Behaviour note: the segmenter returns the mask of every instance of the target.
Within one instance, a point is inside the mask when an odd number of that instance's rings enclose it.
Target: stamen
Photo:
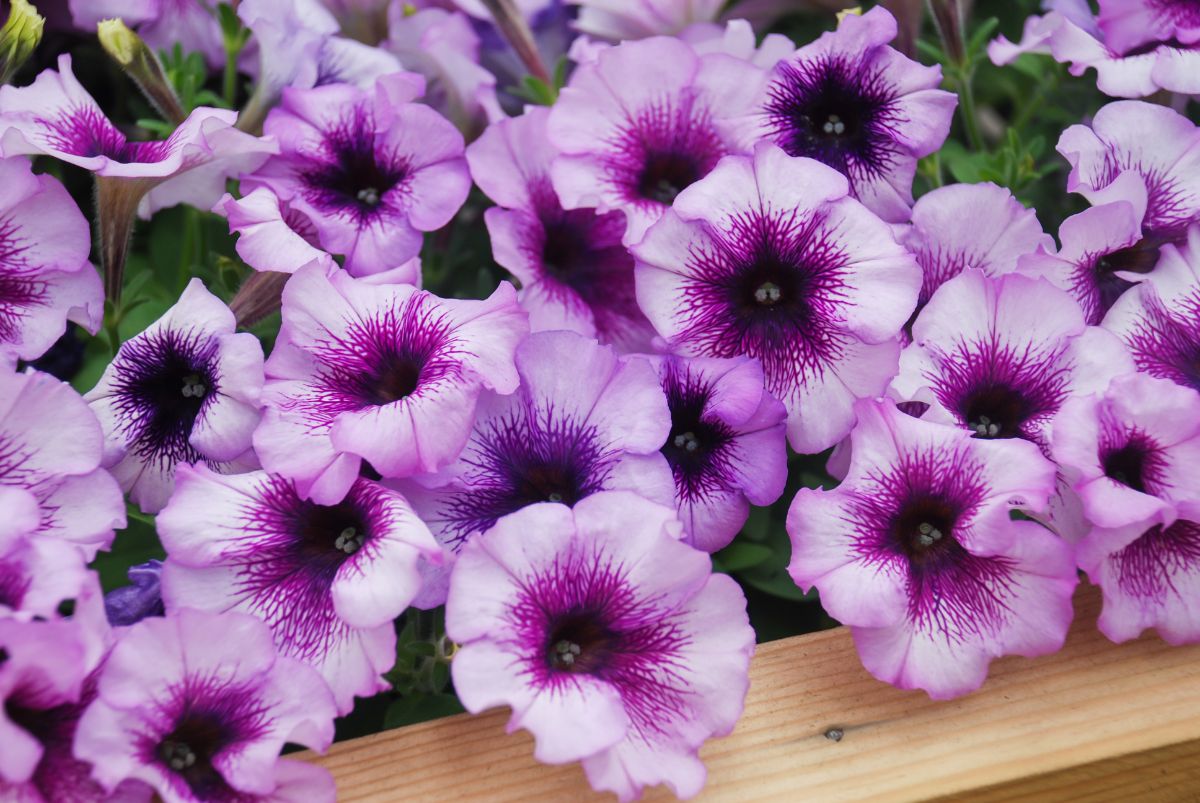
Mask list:
[[[823,132],[827,134],[838,135],[845,133],[846,129],[845,123],[841,121],[840,117],[835,114],[830,114],[827,120],[822,127]]]
[[[978,422],[971,422],[967,425],[979,436],[994,437],[999,434],[1000,428],[999,424],[992,422],[988,416],[980,416]]]
[[[695,452],[700,448],[700,444],[699,440],[694,433],[689,431],[685,433],[678,435],[673,439],[673,443],[676,448],[682,449],[688,452]]]
[[[941,539],[943,535],[940,530],[928,523],[921,523],[918,527],[918,535],[917,540],[920,545],[926,547],[930,546]]]
[[[197,760],[195,752],[185,743],[170,741],[164,741],[159,748],[159,754],[163,761],[174,771],[181,771],[195,765]]]
[[[555,662],[563,666],[568,667],[573,666],[576,659],[581,653],[581,647],[576,643],[566,640],[562,640],[556,643],[554,650],[554,658]]]
[[[771,306],[780,301],[782,295],[781,288],[773,282],[766,281],[755,290],[754,295],[755,300],[760,304],[767,306]]]
[[[547,495],[547,501],[554,503],[561,503],[564,498],[562,494],[557,492],[552,492]]]
[[[380,194],[378,190],[372,187],[368,187],[358,191],[356,197],[359,202],[368,206],[376,206],[380,200]]]
[[[183,378],[183,382],[182,395],[186,398],[201,398],[206,394],[207,389],[198,374],[193,373],[188,375]]]
[[[347,554],[353,554],[359,550],[363,545],[365,541],[365,535],[358,533],[357,529],[353,526],[344,528],[335,541],[335,548]]]

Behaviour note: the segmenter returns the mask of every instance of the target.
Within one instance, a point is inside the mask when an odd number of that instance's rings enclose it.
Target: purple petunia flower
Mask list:
[[[293,273],[300,268],[314,263],[329,271],[336,266],[333,256],[321,248],[316,228],[306,215],[278,198],[273,191],[260,186],[239,200],[228,194],[221,199],[214,211],[226,217],[231,232],[239,234],[236,246],[238,255],[254,270]]]
[[[489,534],[468,544],[454,570],[446,614],[447,634],[462,645],[451,666],[456,693],[470,712],[507,704],[514,710],[508,729],[525,728],[535,736],[535,758],[550,764],[581,760],[592,788],[615,792],[623,802],[637,797],[643,787],[665,782],[678,797],[691,797],[702,788],[706,774],[696,752],[705,739],[729,733],[741,712],[754,636],[747,619],[743,594],[731,577],[713,574],[707,556],[675,540],[678,526],[672,511],[629,493],[600,493],[582,501],[572,510],[564,505],[540,504],[503,518]]]
[[[1081,76],[1089,67],[1096,70],[1098,88],[1107,95],[1121,97],[1145,97],[1162,90],[1184,94],[1200,93],[1200,50],[1196,46],[1200,30],[1200,15],[1187,0],[1101,0],[1099,18],[1086,0],[1048,0],[1042,4],[1049,13],[1027,18],[1020,43],[1013,44],[1001,35],[988,46],[988,53],[994,64],[1007,65],[1025,52],[1050,53],[1057,62],[1070,64],[1071,75]]]
[[[921,280],[920,270],[910,254],[897,244],[889,227],[849,195],[847,178],[814,160],[790,157],[773,144],[760,143],[752,157],[728,156],[710,175],[680,194],[673,206],[633,250],[638,260],[636,275],[638,299],[645,313],[673,350],[693,356],[730,357],[743,354],[760,359],[768,390],[788,408],[788,439],[797,452],[816,453],[834,444],[850,432],[855,398],[881,394],[895,372],[900,348],[898,334],[913,310]]]
[[[207,0],[67,0],[76,26],[86,32],[94,34],[98,23],[106,19],[119,18],[129,25],[137,27],[140,37],[156,51],[170,51],[178,42],[185,52],[197,52],[202,54],[211,68],[218,69],[224,65],[225,53],[222,34],[216,15]]]
[[[589,208],[565,210],[550,181],[550,164],[555,152],[545,133],[549,110],[539,107],[528,109],[523,116],[494,123],[466,151],[473,179],[499,206],[486,210],[485,217],[496,261],[511,272],[522,284],[518,297],[529,312],[532,330],[568,329],[613,344],[624,351],[648,351],[654,331],[637,305],[632,257],[622,244],[626,217],[620,212],[597,213]]]
[[[1138,101],[1121,101],[1108,104],[1097,112],[1090,126],[1076,125],[1067,128],[1060,137],[1057,149],[1071,165],[1067,188],[1082,195],[1094,205],[1122,200],[1130,202],[1138,212],[1145,211],[1140,223],[1145,237],[1153,240],[1144,247],[1181,240],[1191,222],[1200,220],[1200,130],[1184,116],[1166,107]]]
[[[1016,271],[1020,256],[1053,246],[1053,240],[1044,233],[1034,211],[1026,208],[1005,189],[990,183],[975,184],[953,184],[933,190],[920,198],[912,208],[912,225],[905,228],[899,240],[915,257],[922,270],[923,278],[917,309],[918,313],[942,284],[965,270],[974,269],[993,277]],[[971,221],[968,227],[962,221]]]
[[[6,527],[19,534],[36,531],[38,538],[60,539],[79,548],[87,560],[111,544],[115,529],[126,527],[125,507],[119,486],[101,466],[104,443],[102,428],[86,404],[71,387],[48,375],[36,372],[19,374],[0,370],[0,486],[5,492],[4,508],[10,517]],[[26,519],[17,511],[36,509],[36,520],[32,529],[18,522]]]
[[[1111,529],[1142,525],[1139,534],[1151,522],[1174,523],[1177,502],[1200,501],[1200,478],[1194,470],[1200,463],[1200,393],[1138,372],[1114,379],[1103,394],[1069,400],[1054,418],[1051,435],[1052,453],[1071,489],[1078,495],[1086,521],[1095,527]]]
[[[642,357],[618,357],[611,348],[571,332],[545,332],[531,335],[516,351],[516,365],[522,382],[516,393],[508,396],[485,394],[480,400],[474,427],[459,459],[435,475],[417,478],[400,486],[451,558],[469,541],[489,530],[501,517],[535,503],[550,501],[571,505],[602,490],[632,490],[657,503],[671,504],[675,493],[671,470],[660,451],[672,425],[664,394],[649,363]],[[415,605],[431,608],[444,602],[448,570],[425,566],[426,582]]]
[[[684,526],[684,541],[711,554],[729,544],[741,529],[749,514],[749,504],[770,505],[782,494],[787,475],[786,409],[764,389],[762,369],[758,362],[749,358],[717,359],[666,357],[654,360],[672,418],[671,431],[662,450],[672,470],[675,482],[675,502]]]
[[[1071,597],[1078,578],[1069,545],[1038,523],[1010,519],[1011,510],[1043,511],[1055,487],[1055,470],[1034,445],[1017,440],[990,442],[974,439],[969,432],[918,420],[899,412],[891,402],[860,401],[848,476],[834,491],[801,488],[790,509],[787,524],[793,549],[789,572],[801,588],[818,587],[824,609],[850,628],[864,666],[876,677],[904,689],[921,688],[939,700],[977,689],[985,679],[989,660],[1008,654],[1035,656],[1061,649],[1072,616]]]
[[[923,419],[962,426],[979,438],[1024,438],[1046,447],[1050,420],[1068,398],[1103,391],[1113,377],[1134,371],[1129,354],[1117,339],[1101,328],[1086,325],[1080,308],[1067,294],[1045,281],[1012,273],[993,279],[977,271],[967,271],[942,285],[913,325],[913,343],[904,350],[893,388],[900,400],[928,403]]]
[[[657,37],[626,43],[599,52],[594,61],[579,65],[552,109],[547,123],[549,140],[561,153],[550,168],[554,187],[566,208],[596,207],[600,213],[622,210],[628,219],[624,243],[635,244],[684,189],[707,175],[724,155],[744,152],[751,142],[748,126],[734,121],[749,114],[755,88],[763,79],[762,71],[747,62],[719,52],[699,57],[689,45],[675,38]]]
[[[204,461],[214,466],[255,462],[249,452],[252,433],[260,418],[259,403],[263,380],[262,348],[254,334],[236,332],[235,316],[222,301],[208,291],[199,279],[192,279],[176,304],[146,330],[124,342],[96,386],[85,397],[103,425],[106,442],[106,463],[123,488],[145,513],[155,513],[165,505],[173,487],[177,464]]]
[[[103,291],[99,276],[88,260],[91,244],[90,227],[62,185],[50,176],[34,175],[26,158],[0,159],[0,361],[32,360],[43,355],[65,331],[69,319],[95,334],[103,318]]]
[[[114,626],[128,626],[136,623],[147,617],[166,615],[161,590],[162,561],[153,559],[148,562],[130,567],[126,573],[131,585],[116,588],[106,594],[104,602],[107,621]]]
[[[233,613],[213,614],[184,609],[169,617],[146,619],[130,628],[113,649],[99,675],[97,696],[80,718],[75,741],[75,755],[94,764],[93,777],[109,791],[128,778],[144,781],[168,802],[241,799],[333,801],[333,782],[324,769],[309,765],[298,767],[278,756],[287,741],[323,751],[333,740],[334,703],[328,688],[315,671],[299,661],[277,655],[268,627],[253,617]],[[290,795],[280,793],[296,771],[304,776]]]
[[[926,67],[907,58],[886,44],[897,36],[896,21],[887,10],[879,6],[862,15],[847,14],[834,32],[827,33],[775,66],[759,104],[763,134],[793,156],[806,156],[822,161],[848,177],[853,195],[888,222],[898,223],[907,220],[912,202],[912,183],[918,160],[937,150],[947,136],[957,100],[954,94],[938,89],[942,76],[940,67]]]
[[[395,268],[418,254],[423,232],[438,229],[452,218],[467,196],[470,182],[463,154],[463,139],[448,121],[426,106],[409,102],[421,93],[421,77],[399,73],[379,79],[371,93],[345,84],[284,92],[282,105],[269,113],[264,131],[280,140],[281,153],[243,181],[247,190],[264,185],[313,223],[323,250],[346,255],[345,268],[359,275]]]
[[[587,35],[616,42],[641,39],[662,35],[676,35],[692,24],[716,21],[725,3],[721,0],[604,0],[568,0],[580,8],[574,28]]]
[[[301,498],[292,482],[261,471],[226,477],[200,467],[179,470],[176,493],[156,521],[168,558],[163,575],[164,597],[170,612],[184,607],[215,611],[234,610],[259,616],[270,626],[281,654],[297,658],[316,668],[331,686],[341,715],[353,709],[353,696],[369,696],[389,687],[381,677],[396,661],[395,621],[419,590],[418,557],[440,562],[442,551],[400,494],[360,477],[342,500],[326,507]]]
[[[327,276],[317,265],[298,270],[283,291],[283,325],[267,366],[266,415],[253,440],[265,469],[295,480],[301,496],[325,504],[337,504],[352,485],[364,460],[385,477],[404,477],[420,471],[435,471],[456,458],[462,449],[473,421],[476,398],[484,387],[506,394],[516,389],[518,378],[512,361],[515,347],[528,330],[527,318],[517,304],[513,288],[505,282],[486,301],[447,300],[407,285],[373,286],[339,272]]]
[[[1116,201],[1088,209],[1065,220],[1060,228],[1061,249],[1041,248],[1037,252],[1021,256],[1018,261],[1019,272],[1042,277],[1069,293],[1083,310],[1088,325],[1097,325],[1119,297],[1152,270],[1158,262],[1160,245],[1153,245],[1151,239],[1143,239],[1137,209],[1127,201]]]
[[[711,52],[724,52],[750,62],[761,68],[770,70],[780,61],[791,56],[796,50],[795,44],[784,35],[777,33],[766,33],[760,44],[751,23],[744,19],[733,19],[722,25],[714,23],[698,23],[690,25],[679,33],[679,37],[690,44],[700,54]]]

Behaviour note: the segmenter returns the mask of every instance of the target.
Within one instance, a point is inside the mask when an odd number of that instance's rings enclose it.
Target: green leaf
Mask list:
[[[465,710],[455,695],[440,693],[429,695],[415,695],[398,700],[390,705],[384,715],[384,727],[389,729],[458,714]]]
[[[749,569],[759,565],[772,558],[773,552],[770,547],[745,541],[736,541],[713,556],[725,572],[737,572]]]

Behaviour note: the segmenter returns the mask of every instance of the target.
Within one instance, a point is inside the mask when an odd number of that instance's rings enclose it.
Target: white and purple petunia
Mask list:
[[[1103,327],[1119,336],[1131,353],[1139,370],[1200,391],[1200,224],[1191,228],[1184,244],[1163,246],[1155,269],[1143,281],[1120,297],[1101,322]]]
[[[1009,513],[1044,511],[1055,488],[1055,468],[1033,444],[1018,440],[990,441],[976,439],[967,431],[919,420],[898,411],[890,401],[860,401],[847,476],[835,490],[801,489],[792,504],[787,522],[793,549],[789,572],[801,588],[818,588],[824,610],[850,628],[863,664],[875,677],[905,689],[920,688],[936,699],[958,696],[981,686],[991,659],[1010,654],[1036,656],[1061,649],[1072,614],[1071,599],[1078,577],[1069,544],[1033,521],[1014,520]]]
[[[359,477],[340,502],[323,506],[301,498],[292,482],[260,471],[226,477],[200,466],[179,468],[175,495],[155,521],[168,557],[162,574],[163,600],[169,613],[181,608],[248,613],[268,622],[280,652],[316,667],[332,689],[341,715],[352,710],[354,696],[370,696],[389,687],[382,677],[396,662],[396,632],[393,624],[419,590],[418,558],[440,563],[442,550],[400,493]]]
[[[918,160],[937,150],[946,138],[957,101],[956,95],[938,88],[942,80],[941,67],[927,67],[909,59],[888,45],[897,35],[896,20],[885,8],[877,7],[862,15],[846,14],[835,31],[827,33],[775,65],[759,103],[761,134],[791,155],[809,157],[833,167],[849,179],[851,194],[890,223],[907,221],[912,203],[912,184]]]
[[[17,359],[32,360],[43,355],[63,333],[71,320],[95,334],[103,318],[103,292],[99,275],[88,260],[91,244],[90,227],[63,186],[51,176],[32,174],[29,160],[22,156],[0,160],[0,358],[14,364]]]
[[[1050,422],[1066,399],[1103,391],[1113,378],[1134,371],[1132,358],[1118,339],[1102,328],[1086,325],[1082,310],[1067,293],[1042,280],[1012,273],[993,279],[978,271],[967,271],[942,285],[918,317],[912,329],[913,341],[900,357],[900,372],[891,386],[898,399],[930,405],[922,417],[931,421],[956,425],[983,439],[1025,438],[1046,447]]]
[[[520,281],[519,300],[529,312],[532,330],[568,329],[615,345],[623,351],[647,351],[655,332],[637,305],[632,257],[621,242],[626,226],[624,214],[619,211],[600,213],[590,208],[564,209],[550,179],[550,166],[556,151],[546,136],[547,108],[531,107],[522,116],[493,123],[466,151],[473,179],[499,205],[484,212],[495,260]]]
[[[513,361],[514,350],[529,328],[512,286],[504,282],[487,300],[446,300],[408,285],[372,285],[339,271],[329,275],[313,264],[296,272],[283,293],[283,325],[267,366],[264,419],[253,439],[264,468],[294,480],[302,496],[324,504],[337,504],[355,480],[364,461],[385,478],[437,470],[459,456],[473,422],[476,399],[485,387],[503,394],[515,391],[518,380]]]
[[[323,768],[278,758],[286,742],[324,751],[332,741],[335,708],[332,694],[315,670],[295,659],[278,655],[267,625],[253,617],[235,613],[215,614],[185,609],[166,617],[148,618],[130,628],[115,645],[99,674],[96,696],[81,716],[75,738],[75,755],[94,764],[93,777],[109,792],[130,778],[150,785],[167,803],[217,800],[334,801],[333,780]]]
[[[81,397],[69,386],[51,376],[37,372],[16,373],[0,369],[0,487],[4,492],[5,529],[17,534],[36,533],[38,538],[53,538],[76,546],[88,560],[111,544],[115,530],[126,526],[125,506],[119,486],[101,465],[104,452],[104,434],[98,420]]]
[[[671,413],[671,430],[662,449],[675,478],[675,499],[686,542],[711,554],[729,544],[747,521],[750,504],[769,506],[782,494],[787,475],[786,408],[765,389],[761,364],[747,357],[725,359],[668,357],[653,358]]]
[[[571,4],[580,7],[574,23],[575,29],[586,35],[616,42],[641,39],[654,36],[679,34],[691,25],[715,21],[725,4],[720,0],[567,0]]]
[[[201,461],[217,467],[228,464],[254,466],[250,438],[260,418],[259,401],[263,385],[263,355],[260,343],[252,333],[237,333],[234,315],[223,302],[207,290],[199,279],[192,279],[174,306],[143,332],[125,341],[95,387],[85,397],[103,426],[106,445],[105,464],[143,512],[155,513],[165,505],[173,488],[176,465]]]
[[[416,477],[400,486],[446,550],[448,562],[468,542],[488,531],[502,517],[532,504],[549,501],[571,505],[602,490],[630,490],[656,502],[671,505],[675,487],[670,466],[660,451],[672,426],[667,401],[650,363],[642,356],[619,357],[613,349],[572,332],[558,331],[532,334],[515,352],[521,387],[513,395],[484,394],[480,399],[477,418],[460,458],[436,474]],[[426,567],[426,581],[416,604],[429,608],[444,602],[448,568]]]
[[[462,136],[449,122],[427,106],[411,102],[422,93],[424,82],[418,75],[398,73],[380,78],[369,91],[345,84],[284,91],[282,104],[270,111],[263,130],[279,141],[281,152],[242,181],[247,190],[264,185],[311,221],[323,250],[345,256],[345,267],[357,275],[381,272],[398,266],[419,254],[423,233],[443,227],[462,206],[470,187]]]
[[[798,452],[816,453],[840,441],[852,428],[854,399],[880,394],[895,373],[900,350],[899,332],[915,308],[922,274],[912,256],[894,240],[891,228],[851,196],[844,175],[812,159],[791,157],[770,143],[759,143],[752,156],[727,156],[708,176],[682,192],[673,205],[635,247],[637,293],[641,307],[672,350],[691,356],[726,357],[745,355],[760,359],[768,390],[788,408],[788,440]]]
[[[636,798],[644,787],[665,782],[679,798],[691,797],[702,788],[706,773],[696,751],[707,738],[728,734],[741,712],[754,636],[746,617],[744,596],[731,577],[712,574],[708,556],[677,541],[679,526],[671,510],[626,492],[594,494],[571,508],[558,504],[538,504],[503,518],[489,534],[468,544],[454,569],[446,617],[448,635],[461,645],[451,666],[456,693],[470,712],[507,704],[513,710],[508,729],[525,728],[535,736],[534,757],[549,764],[581,760],[592,788],[615,792],[623,802]]]
[[[743,60],[720,52],[700,56],[686,43],[676,38],[654,37],[601,50],[593,61],[579,65],[551,111],[547,123],[548,139],[560,153],[550,167],[553,186],[566,209],[595,208],[601,213],[622,210],[628,220],[624,238],[626,245],[638,242],[649,227],[669,208],[679,193],[707,175],[724,155],[745,152],[752,142],[752,127],[746,123],[756,86],[762,83],[764,71]]]

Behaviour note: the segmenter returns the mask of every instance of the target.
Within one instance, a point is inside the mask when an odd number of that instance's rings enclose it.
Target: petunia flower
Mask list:
[[[1065,220],[1059,230],[1060,250],[1044,247],[1018,258],[1018,272],[1044,278],[1070,294],[1084,311],[1085,319],[1089,325],[1099,324],[1107,312],[1122,294],[1144,278],[1158,263],[1160,245],[1151,245],[1152,241],[1143,238],[1136,206],[1126,201],[1115,201],[1090,208]]]
[[[992,279],[977,271],[967,271],[942,285],[913,325],[913,341],[900,357],[900,371],[892,386],[899,399],[929,404],[921,418],[966,428],[978,439],[1024,438],[1046,447],[1050,421],[1068,398],[1102,392],[1114,377],[1134,371],[1131,358],[1119,340],[1103,329],[1086,325],[1081,309],[1068,294],[1045,281],[1012,273]]]
[[[725,3],[721,0],[616,0],[570,0],[571,4],[580,6],[574,27],[580,32],[601,39],[617,42],[642,39],[662,35],[677,35],[692,24],[715,22]]]
[[[653,359],[671,412],[671,430],[662,449],[675,477],[675,500],[686,542],[711,554],[729,544],[747,521],[750,504],[769,506],[781,496],[787,476],[786,409],[764,389],[762,369],[758,362],[744,357],[725,359],[665,357]]]
[[[690,44],[701,55],[710,52],[724,52],[750,62],[761,68],[770,70],[782,60],[791,56],[796,50],[795,44],[784,35],[777,33],[767,33],[760,43],[750,22],[744,19],[733,19],[722,25],[714,23],[697,23],[687,26],[677,36]]]
[[[50,176],[33,174],[28,159],[17,157],[0,160],[0,358],[14,365],[17,359],[31,361],[43,355],[66,330],[68,319],[77,323],[95,335],[103,318],[103,291],[99,276],[88,260],[91,244],[90,227],[62,185]]]
[[[953,184],[936,189],[922,196],[913,206],[911,225],[904,228],[898,239],[915,257],[922,270],[923,278],[917,309],[918,313],[942,284],[965,270],[976,269],[989,276],[997,276],[1016,271],[1020,256],[1053,246],[1053,240],[1044,233],[1034,211],[1026,208],[1005,189],[990,183],[975,184]]]
[[[37,533],[37,537],[64,541],[79,549],[87,560],[111,544],[115,530],[126,527],[125,506],[118,483],[101,466],[104,443],[102,428],[84,401],[71,387],[45,373],[0,371],[0,488],[5,495],[6,526],[15,534]],[[35,517],[31,522],[25,514],[32,510]]]
[[[912,202],[912,184],[918,160],[937,150],[946,138],[957,100],[954,94],[937,88],[943,80],[940,67],[926,67],[907,58],[888,45],[897,35],[896,21],[886,9],[877,7],[862,15],[845,14],[836,31],[826,34],[775,65],[758,106],[764,135],[791,155],[816,158],[847,176],[853,196],[890,223],[906,222]]]
[[[59,56],[59,71],[44,70],[29,87],[0,87],[0,155],[43,154],[93,172],[97,180],[97,215],[107,298],[115,302],[121,290],[125,257],[137,210],[148,216],[155,210],[183,202],[209,209],[223,194],[227,177],[259,166],[275,148],[274,142],[253,137],[234,128],[236,112],[202,107],[194,110],[166,140],[132,142],[112,123],[73,75],[70,55]]]
[[[95,387],[84,396],[103,425],[106,444],[105,462],[124,489],[145,513],[157,513],[166,503],[173,488],[176,465],[204,461],[213,466],[252,465],[251,435],[260,418],[259,403],[263,380],[263,357],[260,343],[252,333],[236,333],[233,313],[197,279],[192,280],[174,306],[144,331],[124,342]]]
[[[1102,321],[1102,327],[1118,335],[1129,350],[1139,370],[1200,391],[1200,226],[1192,226],[1183,245],[1163,245],[1155,270],[1140,283],[1119,298]]]
[[[226,194],[213,210],[226,218],[231,232],[239,235],[235,247],[239,256],[251,267],[259,271],[271,271],[289,274],[308,264],[316,264],[328,270],[336,266],[333,256],[320,247],[317,231],[311,220],[302,212],[279,199],[270,188],[258,187],[240,199]]]
[[[345,267],[358,275],[392,269],[416,256],[422,244],[422,232],[435,230],[448,222],[463,204],[471,184],[463,157],[463,139],[449,122],[428,107],[409,102],[421,93],[420,77],[399,73],[381,78],[369,92],[344,84],[284,91],[283,104],[270,112],[265,123],[265,133],[278,139],[282,152],[242,181],[246,190],[267,185],[280,199],[312,221],[323,250],[346,255]]]
[[[520,386],[513,395],[484,394],[480,399],[477,416],[466,445],[457,460],[433,476],[419,476],[399,486],[447,552],[449,561],[469,542],[492,528],[499,519],[526,506],[547,501],[573,504],[603,490],[630,490],[661,504],[671,504],[675,494],[670,466],[660,452],[672,424],[666,400],[651,366],[644,357],[618,357],[612,349],[574,333],[561,331],[532,334],[515,352]],[[431,608],[444,602],[448,569],[425,565],[425,585],[415,604]]]
[[[471,713],[506,704],[513,710],[508,729],[525,728],[535,736],[534,758],[554,764],[580,760],[593,789],[615,792],[622,802],[636,798],[644,787],[665,783],[681,799],[696,795],[704,784],[705,770],[696,752],[707,738],[728,734],[741,713],[754,637],[745,614],[745,597],[731,577],[712,574],[708,557],[676,540],[678,525],[672,511],[629,493],[601,493],[575,505],[538,504],[506,517],[485,537],[468,543],[454,569],[446,617],[448,635],[461,645],[451,666],[456,694]]]
[[[768,391],[788,408],[788,440],[798,452],[817,453],[841,440],[853,425],[853,400],[880,394],[897,369],[900,329],[913,311],[921,281],[920,270],[909,253],[895,242],[890,227],[850,196],[846,177],[811,159],[790,157],[773,144],[760,143],[751,157],[728,156],[704,179],[683,192],[634,249],[638,300],[644,312],[673,350],[692,356],[718,357],[751,356],[761,360]]]
[[[1049,13],[1026,18],[1021,41],[1015,44],[1001,36],[988,45],[989,58],[997,65],[1009,64],[1024,53],[1050,53],[1057,62],[1068,64],[1071,75],[1081,76],[1090,68],[1096,69],[1098,89],[1106,95],[1131,98],[1150,96],[1161,90],[1185,94],[1200,93],[1200,50],[1196,46],[1200,33],[1200,18],[1187,3],[1176,0],[1103,0],[1098,17],[1086,0],[1051,0],[1043,4]]]
[[[260,471],[225,477],[201,466],[180,468],[175,495],[155,520],[168,557],[163,573],[163,596],[169,612],[190,608],[220,612],[230,610],[253,614],[269,624],[281,654],[300,659],[318,670],[332,689],[340,715],[352,710],[354,696],[368,696],[389,688],[381,676],[396,663],[395,620],[415,596],[420,585],[418,557],[440,562],[440,547],[400,494],[360,477],[343,499],[327,507],[300,498],[292,482]]]
[[[93,763],[93,777],[108,791],[129,778],[149,784],[166,801],[254,800],[333,801],[333,781],[322,768],[278,759],[285,742],[323,750],[332,742],[334,705],[331,693],[315,671],[298,660],[277,655],[268,627],[256,618],[235,613],[213,614],[184,609],[168,617],[148,618],[130,628],[115,646],[99,675],[97,696],[81,716],[75,738],[75,754]],[[300,784],[291,779],[296,773],[303,775]]]
[[[624,243],[635,244],[684,189],[706,176],[724,155],[744,152],[751,142],[751,130],[735,120],[749,114],[755,87],[762,82],[763,72],[746,61],[718,52],[699,57],[689,45],[675,38],[655,37],[602,50],[593,61],[579,65],[549,114],[547,129],[550,142],[561,152],[551,166],[552,182],[565,208],[595,207],[600,213],[623,210],[628,220]]]
[[[266,413],[253,441],[265,469],[295,480],[301,496],[325,505],[339,502],[353,483],[364,460],[387,478],[437,470],[456,458],[464,446],[473,420],[476,400],[484,387],[503,393],[515,391],[518,380],[513,363],[514,348],[528,330],[527,319],[517,304],[513,288],[505,282],[486,301],[442,299],[408,285],[371,285],[338,272],[327,276],[317,265],[298,270],[283,291],[283,326],[267,364]]]
[[[1055,487],[1055,468],[1033,444],[1016,440],[990,442],[973,438],[967,431],[915,419],[898,411],[890,401],[860,401],[847,478],[834,490],[801,489],[789,510],[787,526],[793,547],[789,572],[802,589],[817,588],[828,614],[849,626],[864,666],[876,677],[904,689],[922,688],[934,699],[950,698],[977,689],[985,680],[989,660],[1005,655],[1038,656],[1061,649],[1072,616],[1071,597],[1078,578],[1069,544],[1037,523],[1010,518],[1011,511],[1043,511]]]
[[[466,150],[473,180],[499,205],[484,212],[495,260],[513,274],[520,283],[519,300],[529,312],[532,330],[568,329],[613,344],[624,351],[648,351],[654,331],[637,305],[632,257],[622,244],[626,217],[620,212],[597,213],[593,208],[564,209],[550,180],[550,164],[556,151],[545,135],[549,109],[533,106],[521,116],[494,123]]]

